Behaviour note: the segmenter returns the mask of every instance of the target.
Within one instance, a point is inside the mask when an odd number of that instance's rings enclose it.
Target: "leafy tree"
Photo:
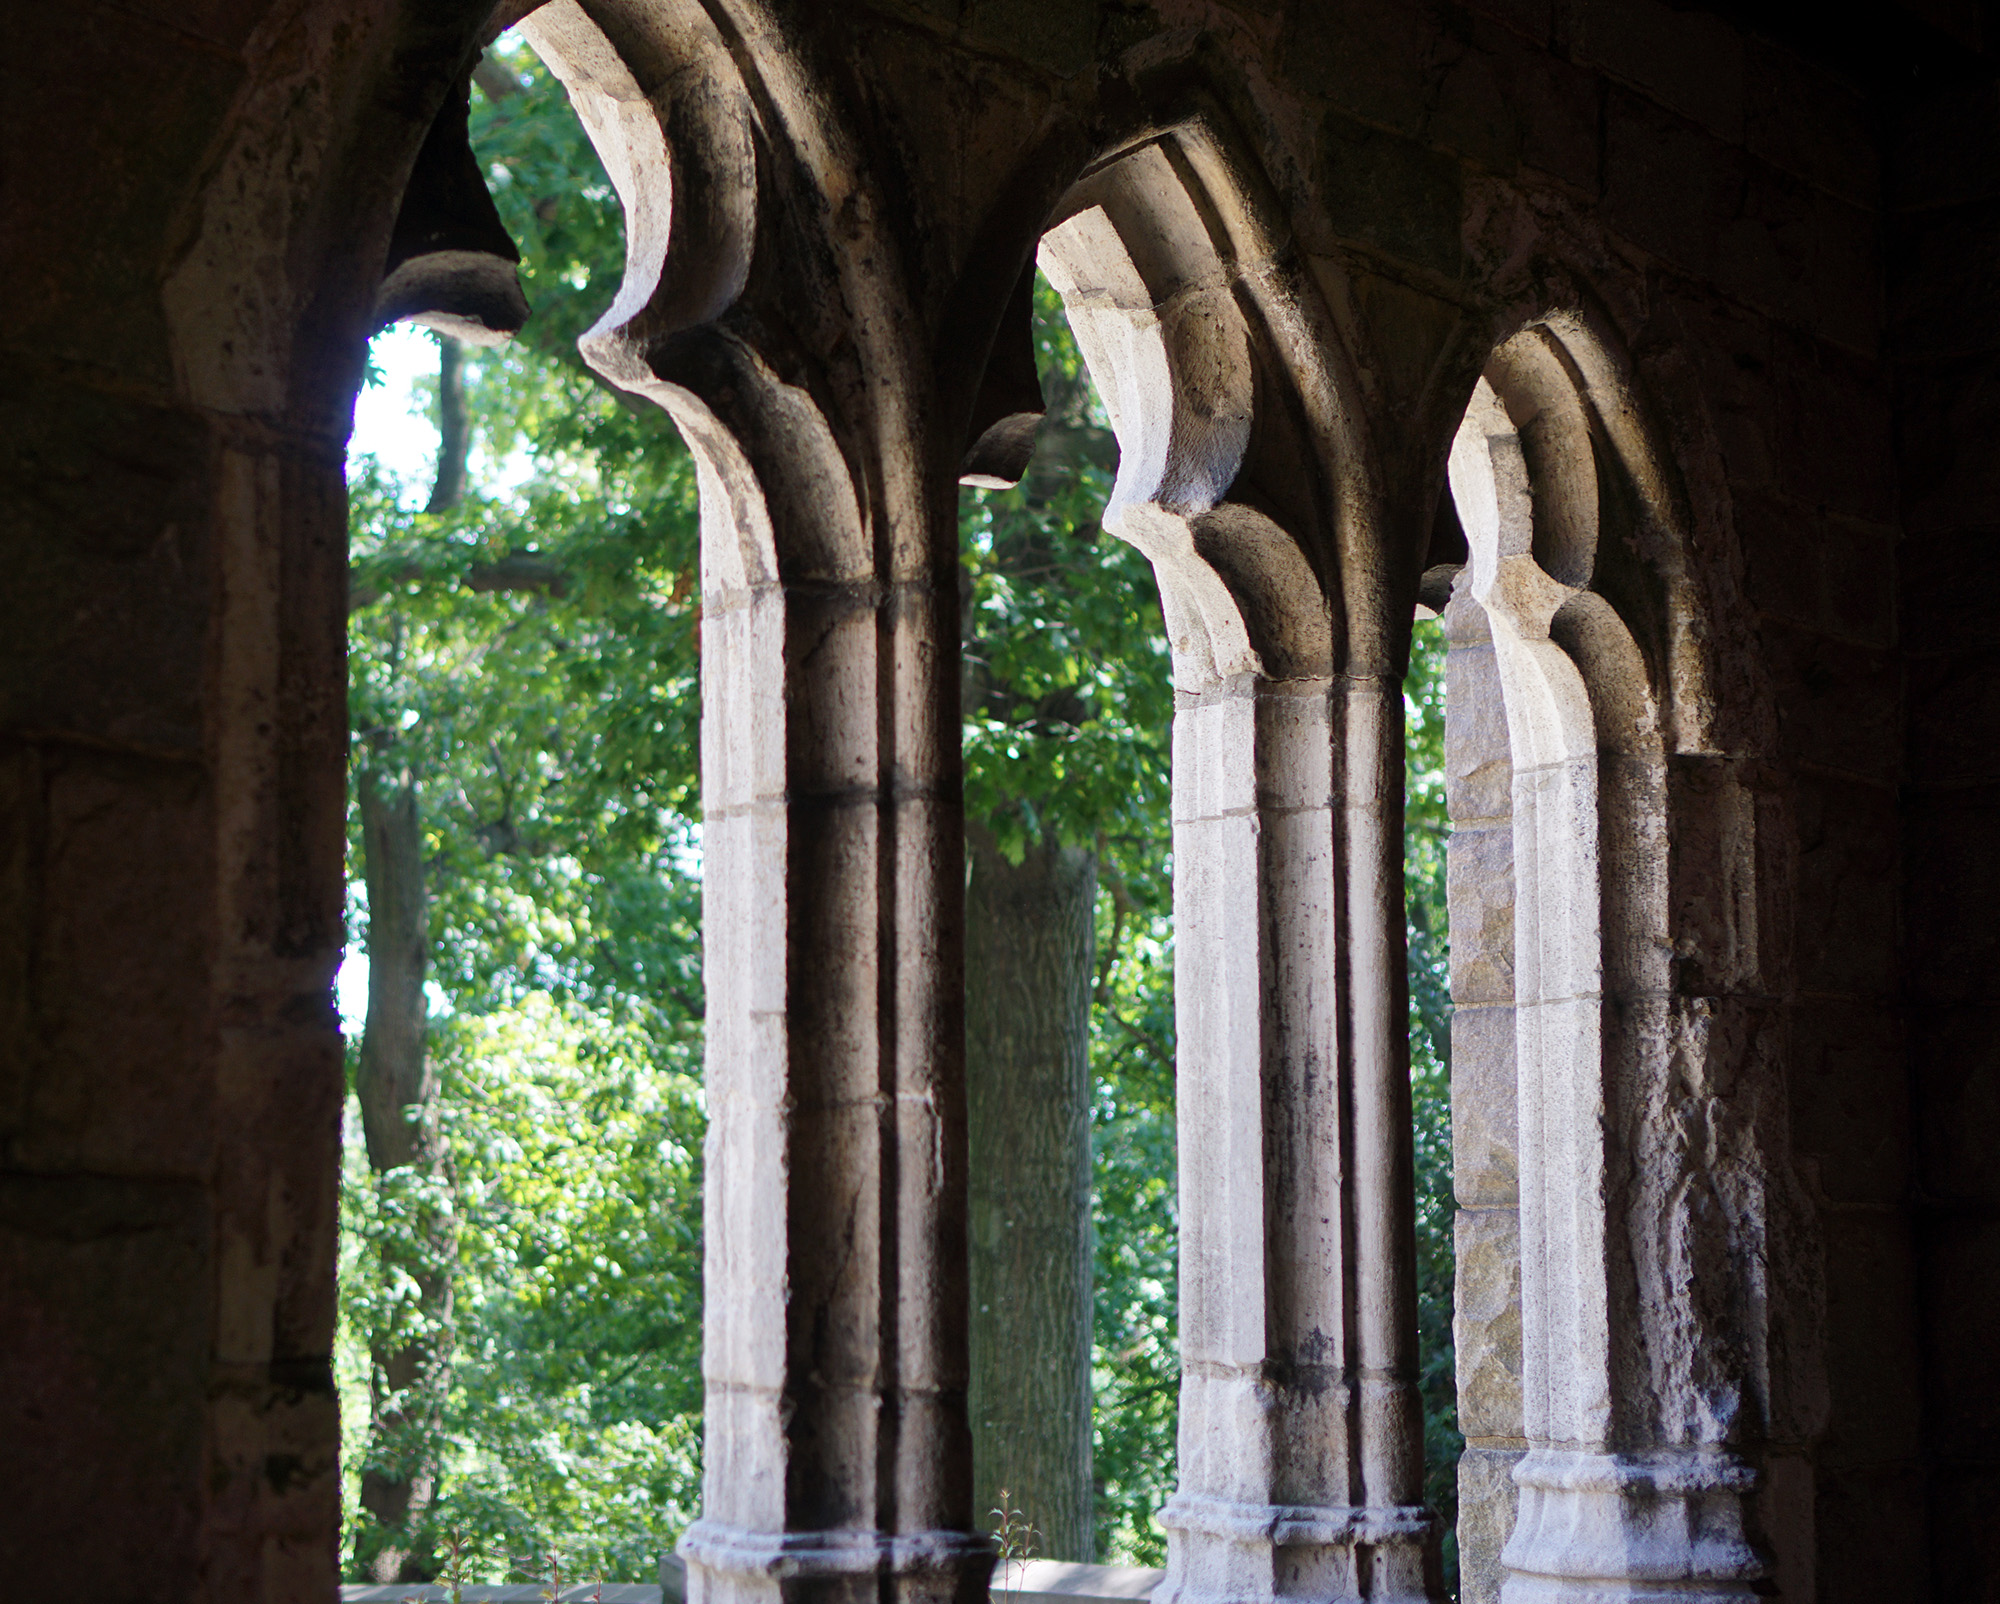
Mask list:
[[[421,845],[433,1144],[425,1161],[371,1168],[354,1142],[343,1200],[343,1388],[383,1390],[387,1354],[410,1333],[438,1339],[426,1397],[404,1397],[406,1424],[371,1443],[350,1431],[350,1519],[358,1556],[370,1552],[359,1472],[434,1463],[438,1485],[417,1531],[392,1535],[420,1558],[429,1533],[464,1533],[478,1569],[499,1580],[514,1556],[564,1550],[572,1573],[643,1578],[692,1512],[699,1469],[699,1062],[697,529],[694,466],[662,413],[612,392],[584,369],[573,340],[609,300],[622,263],[621,220],[611,187],[554,81],[525,49],[502,47],[480,68],[472,129],[536,315],[513,345],[441,362],[436,399],[467,472],[454,501],[358,461],[352,473],[355,864],[367,787],[406,788]],[[1035,331],[1051,424],[1021,487],[963,496],[960,535],[966,570],[966,804],[974,850],[1014,869],[1060,852],[1087,856],[1095,877],[1088,1041],[1092,1156],[1095,1545],[1102,1558],[1157,1563],[1165,1542],[1152,1517],[1172,1490],[1178,1388],[1167,652],[1152,574],[1142,557],[1097,527],[1116,453],[1052,291],[1039,285]],[[1412,665],[1411,982],[1425,1372],[1435,1498],[1450,1490],[1450,1219],[1441,855],[1441,657],[1421,643]],[[449,1272],[449,1321],[424,1296],[431,1265]],[[381,915],[356,883],[356,936]]]
[[[1047,412],[1034,458],[1018,487],[963,495],[960,533],[964,575],[964,741],[969,854],[968,1064],[973,1135],[973,1421],[979,1508],[993,1508],[1005,1486],[1056,1557],[1157,1559],[1164,1543],[1152,1516],[1171,1489],[1176,1388],[1169,756],[1172,704],[1167,645],[1153,575],[1143,556],[1100,529],[1117,451],[1053,289],[1037,277],[1033,329]],[[1096,1502],[1072,1492],[1080,1446],[1065,1418],[1068,1364],[1088,1351],[1095,1404],[1088,1442]],[[1087,1119],[1093,1186],[1088,1220],[1066,1205],[1067,1144]],[[993,1281],[1010,1285],[1049,1315],[1032,1344],[1018,1340]],[[1064,1065],[1035,1062],[1076,1055],[1074,1087]],[[1061,1329],[1072,1298],[1081,1330]],[[1094,1294],[1070,1289],[1089,1275]]]
[[[436,1132],[423,1164],[348,1165],[343,1281],[346,1376],[365,1371],[402,1414],[378,1410],[360,1481],[439,1479],[427,1508],[370,1503],[351,1512],[355,1567],[366,1575],[389,1548],[404,1574],[420,1573],[442,1530],[465,1533],[476,1565],[498,1577],[513,1556],[561,1548],[577,1567],[644,1578],[693,1510],[699,1414],[699,948],[696,861],[696,512],[694,467],[661,415],[623,405],[575,359],[573,337],[622,265],[616,205],[579,126],[537,63],[515,52],[506,89],[476,105],[475,125],[542,329],[534,339],[440,363],[445,456],[430,499],[364,460],[350,474],[351,643],[357,862],[367,821],[392,810],[414,839],[432,1000],[419,1128]],[[384,904],[371,873],[355,911],[375,964],[384,963]],[[431,1362],[408,1381],[387,1365],[414,1333]],[[461,496],[442,495],[454,450],[472,459]],[[353,1068],[363,1091],[374,1020]],[[451,1304],[431,1295],[441,1260]]]
[[[1405,880],[1415,1177],[1420,1385],[1425,1419],[1426,1499],[1447,1522],[1446,1563],[1452,1586],[1456,1588],[1456,1464],[1464,1444],[1457,1425],[1453,1337],[1454,1215],[1450,1112],[1450,1011],[1444,845],[1449,833],[1444,784],[1445,642],[1436,621],[1419,621],[1414,630],[1405,693]]]

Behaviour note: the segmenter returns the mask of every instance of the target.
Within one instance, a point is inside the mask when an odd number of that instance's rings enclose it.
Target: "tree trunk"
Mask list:
[[[470,426],[466,408],[463,372],[463,350],[458,341],[441,333],[437,338],[440,350],[439,383],[439,418],[440,442],[433,490],[425,511],[432,514],[444,512],[459,503],[466,486],[470,439]]]
[[[443,1154],[438,1125],[438,1080],[425,1052],[428,1008],[424,990],[428,935],[421,828],[415,784],[407,776],[388,786],[372,771],[358,781],[365,880],[369,901],[369,990],[356,1082],[368,1159],[378,1178],[401,1170],[403,1183],[432,1183],[443,1174]],[[371,1465],[363,1472],[360,1501],[378,1525],[357,1540],[358,1556],[380,1583],[425,1581],[434,1573],[427,1545],[413,1537],[413,1528],[433,1499],[438,1469],[436,1443],[447,1366],[452,1305],[450,1211],[432,1201],[418,1203],[407,1239],[383,1239],[384,1282],[392,1288],[406,1273],[419,1289],[414,1309],[391,1304],[391,1322],[372,1336]]]
[[[976,1508],[990,1526],[1003,1503],[1032,1523],[1037,1556],[1088,1562],[1094,1550],[1091,1407],[1092,1265],[1089,1036],[1096,864],[1092,853],[1053,845],[1030,850],[1019,867],[1009,864],[985,832],[970,831],[966,959],[970,1273],[972,1303],[970,1412],[974,1449]]]

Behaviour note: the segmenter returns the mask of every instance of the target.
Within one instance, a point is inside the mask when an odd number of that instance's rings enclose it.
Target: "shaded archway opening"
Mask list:
[[[445,335],[400,340],[426,367],[400,429],[369,396],[375,432],[350,464],[350,956],[346,976],[350,1095],[340,1271],[346,1575],[356,1582],[448,1576],[489,1583],[592,1575],[644,1583],[699,1504],[701,1000],[695,701],[698,613],[696,468],[664,415],[615,393],[584,366],[574,343],[621,282],[626,252],[619,202],[560,85],[513,34],[479,60],[458,116],[474,185],[519,268],[535,316],[505,345],[461,298],[464,238],[425,235],[391,275],[378,317],[417,315]],[[440,318],[422,310],[440,293],[455,310]]]

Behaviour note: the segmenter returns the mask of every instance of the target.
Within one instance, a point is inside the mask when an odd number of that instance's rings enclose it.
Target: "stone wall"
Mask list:
[[[1922,1320],[1923,1440],[1935,1596],[1990,1599],[2000,1587],[2000,1537],[1990,1513],[2000,1501],[2000,1370],[1992,1355],[2000,1321],[2000,1167],[1994,1163],[1993,1132],[2000,1113],[2000,963],[1988,901],[1996,886],[1993,835],[2000,798],[1995,692],[2000,636],[1979,601],[1984,582],[2000,576],[2000,484],[1994,476],[2000,337],[1988,299],[1995,245],[2000,241],[2000,158],[1991,85],[1950,79],[1903,111],[1890,154],[1896,228],[1911,244],[1896,262],[1889,303],[1899,382],[1897,433],[1901,521],[1899,638],[1905,653],[1902,713],[1907,729],[1902,789],[1906,948],[1900,974],[1912,1087],[1908,1156],[1891,1138],[1905,1129],[1890,1110],[1856,1178],[1916,1198],[1920,1254],[1914,1282]]]
[[[330,1368],[342,1054],[329,990],[342,939],[345,522],[342,451],[374,282],[403,178],[469,29],[448,7],[292,6],[218,2],[32,12],[16,18],[23,70],[8,86],[0,522],[12,578],[0,605],[0,1312],[0,1591],[20,1598],[325,1600],[335,1583],[337,1415]]]
[[[719,875],[718,1074],[735,1077],[735,1190],[718,1188],[710,1240],[779,1243],[714,1267],[710,1506],[737,1529],[811,1541],[812,1576],[731,1582],[749,1594],[977,1590],[965,1505],[956,1043],[956,787],[949,533],[966,421],[1009,291],[1081,180],[1143,152],[1194,200],[1121,235],[1142,288],[1179,272],[1215,305],[1214,372],[1179,385],[1161,443],[1227,474],[1154,482],[1132,498],[1247,610],[1244,704],[1276,730],[1291,685],[1328,671],[1329,796],[1255,795],[1256,739],[1224,764],[1271,831],[1296,803],[1339,845],[1323,922],[1342,999],[1332,1037],[1349,1132],[1221,1230],[1226,1289],[1340,1287],[1340,1320],[1270,1304],[1272,1333],[1343,1333],[1311,1362],[1368,1401],[1347,1464],[1268,1455],[1257,1508],[1320,1511],[1242,1538],[1208,1505],[1209,1590],[1243,1584],[1228,1545],[1263,1555],[1259,1597],[1328,1590],[1342,1543],[1408,1545],[1406,1256],[1395,1226],[1393,975],[1383,729],[1453,437],[1492,352],[1526,323],[1587,312],[1624,358],[1686,545],[1673,592],[1635,563],[1605,576],[1668,705],[1706,721],[1667,733],[1670,947],[1627,953],[1712,1021],[1688,1100],[1648,1104],[1627,1132],[1636,1188],[1679,1175],[1765,1245],[1681,1262],[1644,1230],[1622,1237],[1614,1298],[1732,1330],[1733,1414],[1714,1429],[1759,1477],[1748,1506],[1771,1576],[1737,1582],[1800,1598],[1958,1597],[1991,1588],[1993,1253],[1989,707],[1996,653],[1975,601],[1993,549],[1990,67],[1954,10],[1757,27],[1643,0],[1103,4],[994,0],[825,5],[590,0],[600,34],[567,64],[636,152],[633,294],[591,357],[676,412],[710,458],[721,651],[741,670],[709,703],[743,712],[739,873]],[[0,610],[0,1440],[0,1547],[10,1588],[107,1598],[324,1600],[333,1580],[335,1418],[329,1379],[340,1056],[328,990],[340,940],[342,444],[396,202],[429,119],[479,43],[482,7],[362,0],[43,7],[19,20],[9,92],[3,528],[14,575]],[[1503,836],[1474,626],[1455,619],[1453,849],[1464,1362],[1469,1573],[1490,1597],[1507,1458],[1527,1442],[1509,1402]],[[1266,656],[1298,595],[1325,598],[1329,645],[1299,673]],[[1326,1262],[1296,1273],[1301,1179],[1334,1178]],[[842,1281],[815,1246],[834,1197],[868,1199]],[[1248,1076],[1295,1114],[1284,1047],[1239,1030]],[[1326,1024],[1280,944],[1245,970],[1278,975],[1313,1033]],[[1648,1432],[1664,1418],[1650,1350],[1621,1359]],[[821,1095],[793,1165],[770,1145],[798,1105],[785,1075]],[[839,674],[785,673],[776,653],[838,638]],[[1345,1574],[1377,1596],[1431,1586],[1401,1562]],[[1227,1355],[1309,1393],[1290,1349]],[[1260,895],[1297,890],[1268,849],[1245,849]],[[648,97],[694,63],[717,94]],[[1739,1243],[1695,1215],[1680,1244]]]

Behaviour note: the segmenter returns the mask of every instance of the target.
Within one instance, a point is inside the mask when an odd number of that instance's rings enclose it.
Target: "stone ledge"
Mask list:
[[[1104,1566],[1048,1560],[1030,1560],[1024,1566],[996,1567],[995,1601],[1055,1596],[1075,1604],[1127,1604],[1148,1599],[1165,1578],[1164,1570],[1125,1566]],[[685,1566],[677,1554],[662,1558],[661,1584],[582,1583],[565,1587],[558,1596],[561,1604],[680,1604],[685,1595]],[[451,1589],[440,1584],[342,1585],[339,1604],[452,1604]],[[543,1583],[465,1586],[459,1590],[459,1604],[544,1604]]]

